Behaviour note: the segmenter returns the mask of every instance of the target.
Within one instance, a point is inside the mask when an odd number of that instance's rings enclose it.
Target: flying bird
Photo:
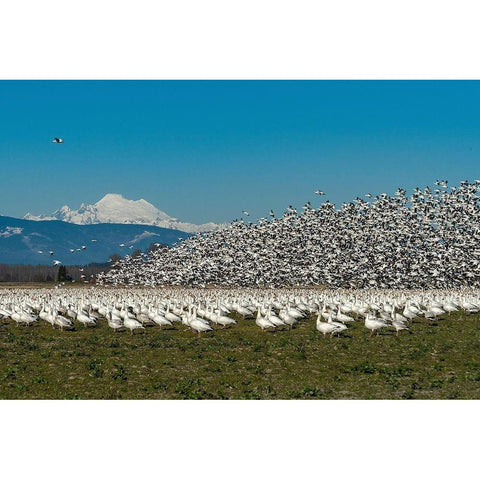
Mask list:
[[[243,214],[247,216],[249,216],[249,212],[245,211],[242,211],[242,215]]]
[[[61,138],[55,137],[52,141],[52,143],[58,143],[56,144],[63,143],[64,143],[64,140]]]

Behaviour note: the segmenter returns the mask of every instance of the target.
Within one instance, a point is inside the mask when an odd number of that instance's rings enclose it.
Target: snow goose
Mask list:
[[[336,315],[335,319],[342,323],[353,322],[355,321],[355,319],[341,312],[340,309],[339,309],[336,314]]]
[[[181,322],[181,317],[170,311],[170,306],[168,306],[165,314],[165,318],[171,322]]]
[[[192,315],[189,319],[189,325],[192,330],[197,332],[197,334],[200,338],[202,332],[211,331],[212,329],[207,323],[201,320],[196,317],[196,310],[194,307]]]
[[[297,321],[294,316],[289,315],[285,309],[281,309],[279,313],[279,318],[287,325],[292,329],[293,327],[297,322]]]
[[[378,318],[376,318],[369,313],[368,313],[366,318],[365,319],[365,327],[370,330],[371,330],[371,332],[370,336],[372,336],[375,330],[376,332],[377,330],[377,335],[378,337],[378,332],[380,329],[388,326],[386,322]]]
[[[275,328],[275,325],[266,318],[261,316],[261,313],[260,308],[257,312],[257,317],[255,322],[257,326],[259,326],[262,330],[263,331],[268,328],[271,327]]]
[[[110,314],[108,314],[107,319],[109,327],[113,329],[114,331],[115,332],[120,329],[124,328],[123,321],[118,317],[114,316],[113,312],[110,312]]]
[[[56,309],[51,309],[51,313],[53,316],[54,321],[54,325],[55,325],[59,326],[62,332],[64,328],[68,329],[72,329],[75,327],[74,326],[73,322],[69,319],[57,313]]]
[[[145,329],[145,328],[140,322],[133,318],[127,315],[124,319],[124,324],[125,328],[129,329],[131,333],[131,335],[133,335],[133,331],[137,329]]]
[[[325,336],[328,334],[332,335],[339,327],[331,323],[321,321],[321,315],[319,314],[316,321],[316,329],[320,332]]]
[[[266,317],[268,321],[275,325],[275,327],[278,327],[286,325],[285,324],[279,317],[278,318],[274,312],[272,312],[271,307],[269,307],[267,313]]]
[[[215,323],[222,325],[222,328],[224,328],[228,325],[232,325],[237,323],[235,320],[230,318],[231,317],[223,316],[220,314],[221,310],[217,309],[215,320]]]
[[[96,321],[87,314],[83,312],[83,306],[79,308],[78,309],[75,319],[79,322],[83,324],[85,328],[90,325],[93,326],[97,326]]]

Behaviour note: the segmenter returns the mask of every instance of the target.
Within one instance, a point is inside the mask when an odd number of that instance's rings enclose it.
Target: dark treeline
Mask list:
[[[23,283],[36,282],[53,282],[59,280],[59,266],[41,265],[14,265],[0,264],[0,282],[19,282]],[[86,266],[65,266],[60,273],[60,280],[65,281],[74,281],[78,282],[89,281],[93,281],[96,274],[102,271],[106,271],[109,267],[109,263],[105,264],[90,264]],[[61,274],[66,268],[65,275]]]

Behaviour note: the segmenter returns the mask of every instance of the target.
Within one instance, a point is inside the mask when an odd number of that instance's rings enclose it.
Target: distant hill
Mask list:
[[[83,225],[51,220],[47,221],[36,221],[0,216],[0,263],[11,264],[38,264],[51,265],[55,259],[66,265],[84,265],[94,262],[106,262],[111,254],[118,254],[123,256],[137,249],[145,250],[152,243],[162,243],[170,245],[191,235],[182,231],[149,225],[121,224],[110,223]],[[49,251],[54,251],[53,255],[49,255]],[[87,248],[82,251],[82,245]],[[72,254],[69,249],[75,250]],[[124,247],[119,246],[124,243]]]

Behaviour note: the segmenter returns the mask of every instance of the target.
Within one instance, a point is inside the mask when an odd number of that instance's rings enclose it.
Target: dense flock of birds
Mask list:
[[[218,289],[199,289],[177,288],[151,289],[140,288],[124,289],[94,287],[90,289],[17,289],[0,291],[0,320],[14,322],[19,326],[32,326],[42,321],[62,330],[70,330],[79,327],[92,328],[105,321],[114,332],[144,330],[149,326],[163,328],[187,328],[198,334],[218,329],[235,328],[238,321],[252,322],[263,331],[294,328],[300,323],[316,317],[316,328],[323,336],[340,334],[353,322],[362,322],[371,333],[386,329],[397,333],[409,329],[413,321],[436,321],[453,312],[476,313],[480,311],[480,290],[469,289],[455,290],[431,290],[427,291],[366,289],[360,290],[279,289],[275,290],[250,288]]]
[[[267,287],[320,285],[337,288],[385,288],[404,289],[427,288],[459,288],[478,285],[480,281],[480,180],[473,182],[463,181],[459,186],[449,187],[446,180],[437,181],[434,188],[416,189],[410,196],[400,187],[392,197],[384,193],[374,197],[370,194],[337,208],[327,200],[315,209],[308,201],[299,213],[292,205],[278,219],[271,210],[268,218],[262,218],[256,223],[237,220],[222,230],[197,234],[173,246],[134,258],[128,255],[114,265],[110,271],[98,275],[98,283],[115,285],[244,286],[260,286]],[[317,195],[325,195],[319,189]]]

